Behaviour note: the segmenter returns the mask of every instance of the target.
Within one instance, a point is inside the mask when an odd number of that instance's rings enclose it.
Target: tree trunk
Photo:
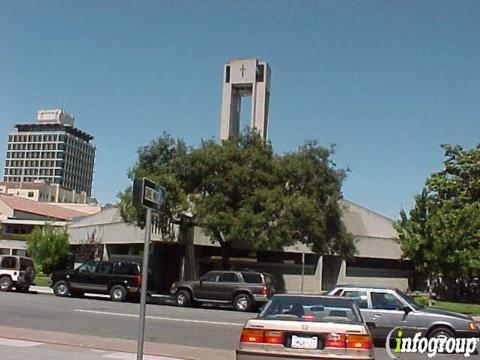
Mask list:
[[[231,268],[230,260],[231,254],[231,247],[229,242],[225,242],[221,243],[222,265],[222,270],[230,270]]]

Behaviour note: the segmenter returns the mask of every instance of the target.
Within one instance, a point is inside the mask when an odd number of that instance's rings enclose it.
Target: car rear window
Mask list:
[[[263,319],[278,320],[316,322],[330,322],[353,323],[361,323],[362,319],[358,309],[354,302],[340,297],[336,298],[304,296],[275,296],[258,317]]]
[[[1,266],[2,268],[7,269],[15,269],[16,267],[16,258],[14,257],[5,257],[2,259]]]
[[[120,263],[115,263],[114,268],[114,273],[120,275],[128,275],[135,276],[139,275],[140,272],[138,264],[132,263],[124,263],[118,262]]]
[[[31,259],[25,258],[20,258],[20,270],[24,271],[25,270],[29,267],[34,267],[33,261]]]
[[[247,283],[251,283],[260,284],[263,282],[262,277],[260,274],[256,273],[252,273],[242,272],[242,276],[245,282]]]

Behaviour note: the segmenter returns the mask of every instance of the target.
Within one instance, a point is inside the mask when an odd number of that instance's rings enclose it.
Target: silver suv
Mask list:
[[[9,291],[13,288],[21,292],[27,292],[30,286],[33,282],[35,278],[35,269],[33,260],[31,258],[11,255],[0,255],[0,291]]]
[[[371,330],[372,337],[378,340],[386,338],[391,330],[397,327],[401,327],[407,336],[414,336],[416,332],[421,332],[423,336],[432,337],[480,337],[479,323],[474,322],[471,316],[437,309],[427,308],[419,304],[398,289],[377,287],[369,287],[346,285],[338,286],[329,292],[329,295],[343,296],[353,298],[357,303],[366,322],[376,324]]]

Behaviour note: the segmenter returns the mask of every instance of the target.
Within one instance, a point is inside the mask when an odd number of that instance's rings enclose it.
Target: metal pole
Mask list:
[[[304,284],[305,266],[305,253],[302,253],[302,267],[301,284],[301,294],[305,293],[304,292]]]
[[[148,275],[149,251],[149,247],[151,232],[151,224],[152,210],[149,208],[147,208],[146,216],[145,239],[143,259],[141,292],[140,311],[138,333],[137,356],[137,360],[143,360],[143,352],[144,338],[145,322],[146,298]]]

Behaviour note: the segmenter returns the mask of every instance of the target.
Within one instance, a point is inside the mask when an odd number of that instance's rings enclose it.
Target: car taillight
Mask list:
[[[243,343],[252,343],[273,344],[284,344],[284,332],[277,330],[265,330],[244,328],[241,335],[240,342]]]
[[[241,335],[240,342],[245,343],[263,343],[264,341],[264,330],[250,329],[243,328]]]
[[[349,334],[348,336],[347,334],[346,342],[347,348],[354,349],[371,349],[373,344],[371,336],[367,335],[353,335]]]
[[[330,333],[325,338],[325,347],[336,348],[362,349],[372,349],[372,338],[368,335],[358,335],[348,334]]]
[[[325,341],[325,347],[336,348],[345,348],[346,346],[346,336],[343,334],[335,333],[331,333],[326,336]]]
[[[134,279],[134,284],[137,286],[141,286],[142,282],[142,277],[140,276],[135,276]]]
[[[267,296],[269,292],[267,287],[263,287],[261,290],[261,295]]]
[[[264,333],[264,342],[267,344],[283,344],[284,342],[284,335],[283,331],[271,330],[266,330]]]

